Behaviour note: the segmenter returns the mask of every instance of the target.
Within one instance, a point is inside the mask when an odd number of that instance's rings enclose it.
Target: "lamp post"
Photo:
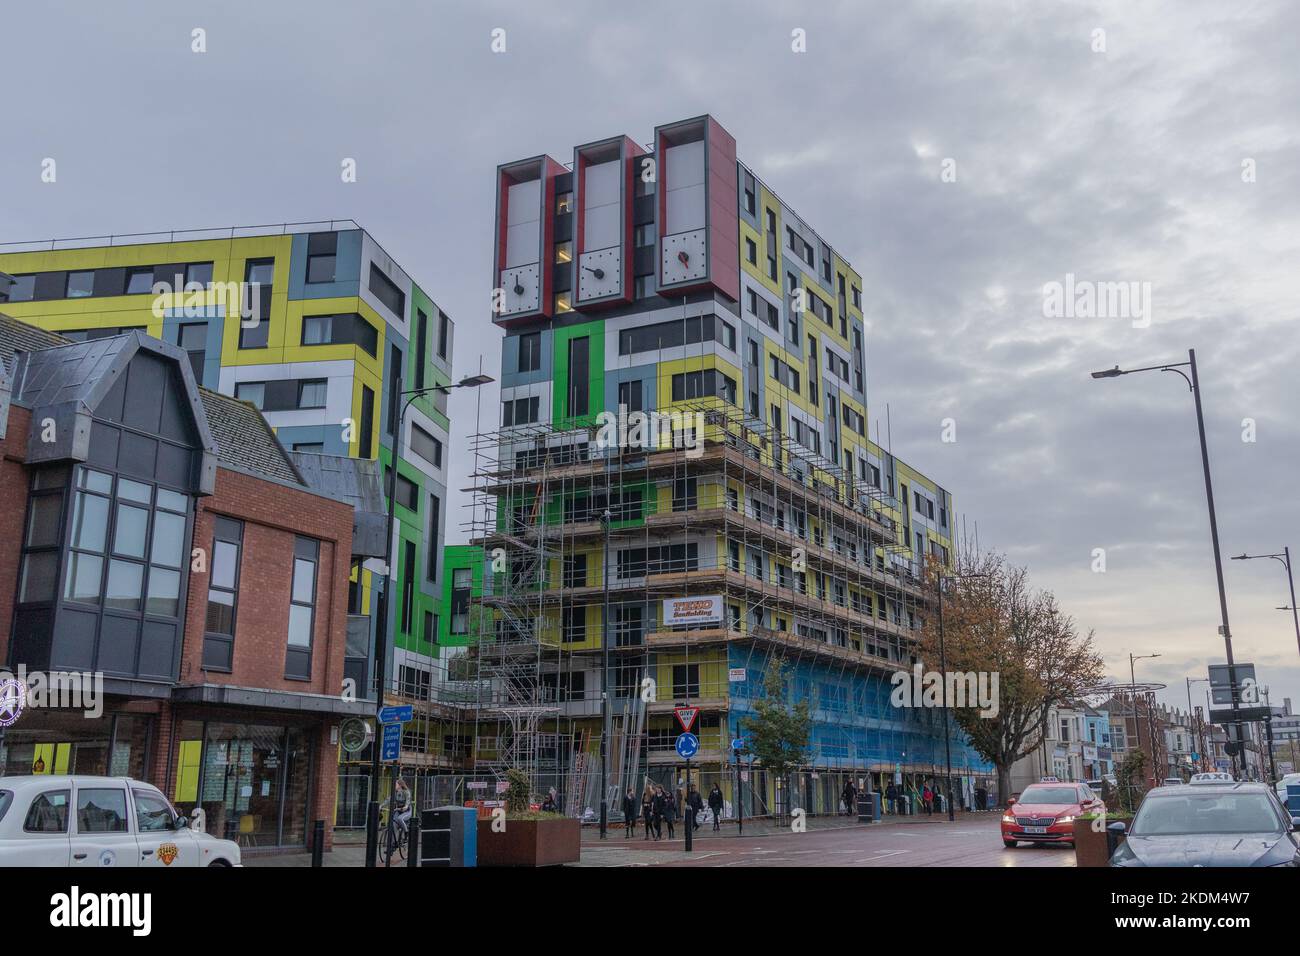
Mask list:
[[[601,684],[602,730],[600,749],[602,788],[601,793],[599,836],[602,840],[607,838],[609,780],[608,775],[608,750],[612,724],[609,694],[609,650],[610,642],[609,619],[609,555],[611,512],[607,507],[603,512],[600,519],[604,535],[604,546],[602,572],[602,582],[604,586],[604,597],[602,611],[602,673]]]
[[[1288,610],[1292,611],[1298,648],[1300,648],[1300,612],[1297,608],[1296,595],[1293,574],[1289,554],[1289,545],[1280,553],[1253,555],[1241,554],[1232,558],[1232,560],[1251,560],[1265,558],[1275,559],[1282,563],[1287,572],[1291,602],[1289,607],[1280,607],[1281,610]]]
[[[1154,370],[1175,372],[1186,380],[1193,395],[1197,422],[1206,495],[1221,614],[1221,630],[1224,640],[1231,689],[1233,724],[1238,747],[1243,744],[1243,726],[1241,721],[1233,654],[1219,540],[1201,398],[1201,392],[1194,349],[1188,349],[1188,361],[1126,370],[1117,367],[1092,373],[1093,379],[1112,378],[1134,373]],[[1190,377],[1181,371],[1184,366],[1189,369]],[[1235,770],[1237,756],[1234,752],[1232,756]]]
[[[378,676],[376,684],[376,730],[380,727],[379,713],[384,707],[384,693],[388,611],[393,557],[393,536],[395,520],[395,495],[398,466],[401,457],[403,425],[406,413],[414,399],[431,392],[449,393],[452,388],[476,387],[495,381],[489,376],[482,374],[467,377],[453,385],[436,385],[406,391],[402,390],[403,380],[399,372],[396,378],[396,396],[404,399],[394,425],[392,458],[386,483],[386,529],[384,578],[378,601],[375,642],[375,666]],[[378,829],[379,813],[378,788],[381,769],[380,750],[380,736],[377,732],[371,743],[372,752],[371,769],[371,797],[368,808],[365,867],[375,867],[378,853]]]
[[[938,612],[940,667],[945,753],[946,781],[946,800],[949,822],[955,821],[955,810],[953,804],[951,749],[948,712],[946,658],[943,618],[943,590],[945,581],[969,578],[986,578],[990,575],[983,573],[977,573],[945,575],[941,573],[938,577]]]

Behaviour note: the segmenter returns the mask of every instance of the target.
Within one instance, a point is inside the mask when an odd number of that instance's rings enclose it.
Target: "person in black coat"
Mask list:
[[[641,805],[644,829],[644,835],[643,840],[649,840],[656,825],[655,820],[654,803],[656,795],[653,788],[647,783],[642,796]]]
[[[708,797],[708,804],[713,816],[713,831],[716,832],[720,830],[720,818],[724,805],[724,800],[722,792],[717,784],[715,783]]]
[[[675,832],[674,825],[677,817],[678,808],[676,799],[670,789],[661,790],[662,796],[662,820],[667,824],[668,830],[668,839],[675,839]]]
[[[856,798],[857,792],[852,781],[847,781],[842,794],[842,799],[846,808],[846,814],[852,816],[856,808]]]
[[[630,838],[634,835],[637,820],[640,810],[639,804],[633,789],[628,788],[622,802],[622,808],[625,826],[625,839]]]
[[[896,784],[891,780],[887,787],[885,795],[886,797],[886,802],[889,814],[895,814],[897,810],[898,790]]]
[[[693,784],[689,789],[687,801],[693,812],[693,829],[698,830],[701,825],[701,817],[704,807],[703,798]]]
[[[667,796],[661,787],[656,787],[651,803],[651,821],[654,828],[654,841],[659,841],[662,836],[662,824],[665,817],[667,806]],[[671,835],[671,822],[670,824],[670,837]]]

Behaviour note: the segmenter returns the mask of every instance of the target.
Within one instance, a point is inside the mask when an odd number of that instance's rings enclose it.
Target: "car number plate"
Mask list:
[[[1024,828],[1024,832],[1031,834],[1045,834],[1049,831],[1047,827],[1037,826],[1028,826]]]

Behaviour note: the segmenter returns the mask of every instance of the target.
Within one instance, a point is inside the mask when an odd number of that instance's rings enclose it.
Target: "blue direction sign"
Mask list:
[[[738,751],[744,749],[745,743],[742,738],[736,737],[731,742],[731,749],[734,751]]]
[[[401,723],[384,723],[383,727],[381,751],[381,761],[399,760],[401,735]]]
[[[699,749],[699,741],[697,736],[691,733],[682,733],[676,739],[676,751],[678,755],[684,759],[689,759],[695,755]]]
[[[413,705],[401,705],[399,706],[386,706],[380,709],[379,714],[379,721],[383,724],[398,723],[402,723],[411,721],[413,717]]]

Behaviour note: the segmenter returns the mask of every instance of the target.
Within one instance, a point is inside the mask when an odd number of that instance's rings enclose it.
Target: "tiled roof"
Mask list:
[[[199,395],[217,446],[217,454],[220,462],[238,469],[266,475],[294,484],[307,485],[258,409],[251,404],[201,387]]]
[[[289,456],[307,484],[315,491],[325,496],[351,504],[356,511],[386,514],[385,501],[379,464],[377,460],[351,458],[321,454],[294,452]]]
[[[70,344],[70,340],[56,333],[50,332],[0,313],[0,365],[7,365],[15,352],[29,352],[52,348],[63,345]]]

